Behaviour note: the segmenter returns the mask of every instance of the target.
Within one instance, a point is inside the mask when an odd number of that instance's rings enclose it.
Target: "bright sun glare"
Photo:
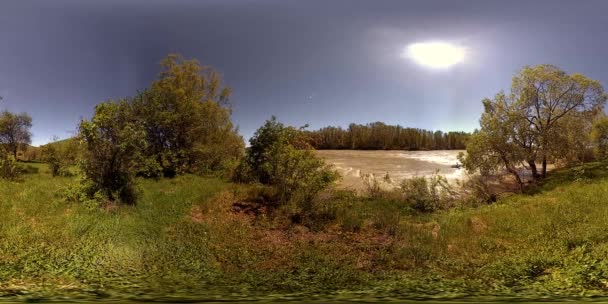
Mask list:
[[[454,65],[464,60],[465,53],[465,49],[462,47],[443,42],[428,42],[426,43],[415,43],[408,46],[402,54],[402,57],[406,57],[411,58],[418,63],[422,65],[434,68],[446,68]]]

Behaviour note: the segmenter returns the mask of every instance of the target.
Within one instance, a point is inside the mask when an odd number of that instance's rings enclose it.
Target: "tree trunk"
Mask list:
[[[541,176],[538,173],[538,172],[536,164],[534,160],[530,160],[529,159],[528,164],[532,172],[532,175],[535,180],[539,178]]]
[[[520,192],[523,192],[524,186],[524,184],[516,170],[512,168],[508,168],[508,171],[513,175],[515,179],[518,184]]]
[[[547,167],[547,161],[546,156],[543,156],[542,165],[542,176],[543,178],[546,177]]]
[[[13,154],[15,161],[17,160],[17,156],[18,150],[16,147],[13,149]]]
[[[510,163],[505,156],[503,156],[501,157],[506,168],[508,172],[512,174],[518,184],[520,193],[523,192],[524,186],[524,184],[519,175],[517,171]]]

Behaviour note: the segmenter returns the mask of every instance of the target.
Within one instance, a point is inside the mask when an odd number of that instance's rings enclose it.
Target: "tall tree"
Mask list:
[[[601,85],[596,81],[579,74],[568,74],[552,65],[540,65],[532,67],[524,67],[513,79],[510,94],[499,93],[493,99],[484,99],[484,112],[480,121],[481,128],[467,144],[467,155],[462,157],[463,162],[469,171],[481,170],[487,167],[495,168],[501,166],[513,175],[521,185],[518,171],[526,165],[535,179],[546,176],[548,161],[570,161],[585,157],[580,151],[589,150],[589,135],[593,119],[599,113],[606,102],[606,95]],[[497,159],[489,159],[483,155],[497,155]],[[536,167],[539,161],[542,165],[541,173]],[[501,163],[495,160],[502,159]]]
[[[31,144],[31,135],[30,129],[32,125],[32,118],[26,113],[21,113],[17,114],[6,111],[3,111],[0,115],[0,144],[4,145],[13,155],[16,158],[19,149],[25,149],[29,143]]]
[[[581,119],[591,120],[593,116],[606,102],[606,95],[601,84],[597,81],[580,74],[568,74],[562,70],[552,65],[525,66],[513,79],[511,89],[511,99],[515,106],[516,114],[526,121],[521,126],[526,134],[524,137],[530,140],[520,143],[528,148],[530,152],[529,163],[535,177],[539,175],[536,171],[535,161],[539,158],[542,164],[542,176],[546,175],[548,157],[554,156],[559,158],[563,155],[554,155],[564,143],[563,133],[568,117],[577,116]]]
[[[230,88],[222,86],[220,74],[209,67],[202,66],[195,60],[184,60],[180,55],[169,55],[161,64],[162,69],[158,80],[154,82],[151,88],[139,94],[135,99],[134,104],[136,113],[146,130],[146,136],[149,144],[148,155],[149,174],[156,175],[155,170],[166,176],[170,176],[184,172],[214,170],[226,165],[226,162],[235,161],[242,156],[244,144],[231,120],[231,110],[229,102]]]

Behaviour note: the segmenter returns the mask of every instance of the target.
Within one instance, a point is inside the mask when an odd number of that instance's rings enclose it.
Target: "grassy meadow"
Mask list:
[[[329,193],[319,204],[328,218],[308,227],[286,223],[279,215],[267,215],[235,209],[234,204],[251,198],[255,186],[231,184],[220,179],[186,175],[170,179],[138,179],[142,197],[136,206],[108,206],[100,209],[64,202],[62,193],[75,177],[51,177],[46,164],[28,164],[30,172],[17,181],[0,181],[0,296],[6,300],[85,299],[191,300],[196,299],[309,299],[442,299],[465,298],[480,299],[488,297],[530,299],[603,296],[608,288],[608,203],[608,168],[607,164],[593,163],[578,168],[556,171],[540,186],[524,194],[501,198],[497,203],[476,208],[460,208],[428,214],[417,214],[388,200],[358,197],[345,192]]]

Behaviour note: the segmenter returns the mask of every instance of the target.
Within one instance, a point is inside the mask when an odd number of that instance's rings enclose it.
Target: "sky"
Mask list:
[[[579,72],[608,85],[608,1],[598,0],[574,1],[496,1],[432,0],[416,1],[298,0],[1,0],[0,5],[0,96],[4,97],[0,109],[29,113],[33,119],[33,145],[45,144],[54,136],[65,138],[74,135],[78,121],[91,117],[95,103],[128,96],[150,85],[159,71],[158,63],[169,53],[178,53],[220,70],[226,84],[233,89],[233,119],[246,139],[272,114],[286,124],[297,126],[308,124],[314,129],[330,125],[347,127],[350,122],[363,123],[378,121],[410,127],[449,131],[457,130],[472,131],[477,125],[482,108],[481,100],[509,87],[512,76],[525,65],[554,64],[569,72]],[[401,55],[410,44],[439,41],[459,46],[465,50],[463,61],[448,68],[431,68]]]

